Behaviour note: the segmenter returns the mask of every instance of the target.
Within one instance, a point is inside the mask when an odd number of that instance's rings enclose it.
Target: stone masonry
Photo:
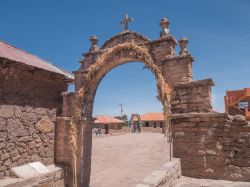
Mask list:
[[[190,109],[203,111],[211,111],[211,105],[210,92],[212,80],[199,82],[193,81],[192,68],[193,58],[188,52],[187,46],[188,40],[183,38],[179,41],[180,51],[179,55],[176,55],[176,47],[178,43],[174,37],[170,34],[168,26],[169,21],[165,18],[160,21],[161,28],[160,39],[152,40],[140,34],[126,30],[112,37],[104,43],[102,47],[98,48],[98,39],[95,35],[90,37],[91,45],[89,52],[85,53],[83,59],[80,60],[81,66],[78,70],[74,72],[75,76],[75,92],[71,93],[63,93],[63,112],[61,116],[57,118],[56,129],[56,150],[55,154],[56,162],[63,164],[68,168],[68,177],[67,181],[69,186],[72,186],[72,177],[75,176],[72,172],[72,151],[69,145],[72,116],[74,113],[76,104],[78,103],[77,96],[79,90],[84,89],[91,83],[90,89],[83,99],[83,110],[77,126],[78,130],[77,138],[78,150],[76,154],[77,158],[77,162],[76,166],[78,186],[87,187],[89,183],[91,160],[90,158],[91,154],[91,125],[93,121],[92,116],[93,105],[96,91],[98,86],[102,79],[109,71],[118,66],[133,61],[144,62],[141,52],[148,58],[152,59],[155,66],[153,71],[152,63],[148,68],[152,70],[158,78],[162,76],[166,84],[163,89],[167,92],[176,94],[171,94],[176,105],[173,109],[177,112],[189,112]],[[191,98],[194,100],[190,102],[189,88],[193,86],[193,93],[198,85],[198,93],[200,90],[204,91],[204,95],[196,94],[197,98]],[[180,97],[185,97],[184,95],[180,96],[177,94],[184,94],[178,91],[178,87],[188,94],[186,103],[182,106],[177,104]],[[108,53],[113,50],[117,51],[113,54],[108,56],[104,64],[100,66],[96,60],[101,59],[103,55]],[[86,76],[89,71],[93,71],[95,68],[99,68],[94,77],[90,81]],[[195,105],[196,101],[202,102],[203,97],[209,98],[203,103],[206,103],[203,108]],[[132,49],[129,45],[141,50],[142,51]]]
[[[16,62],[3,60],[0,64],[0,177],[7,176],[11,173],[9,171],[12,167],[19,166],[25,163],[39,161],[47,165],[54,163],[54,125],[56,118],[56,114],[61,114],[61,106],[62,100],[61,93],[67,89],[67,84],[64,76],[36,68],[27,66]]]
[[[125,30],[109,39],[99,49],[97,36],[91,36],[90,39],[91,44],[89,52],[84,53],[83,57],[80,61],[81,65],[79,69],[74,72],[75,76],[75,92],[69,93],[63,93],[63,114],[57,118],[56,129],[55,155],[57,163],[60,163],[67,167],[67,182],[69,187],[73,187],[73,179],[76,180],[78,186],[85,187],[89,186],[91,163],[92,117],[93,107],[96,91],[100,82],[107,73],[116,67],[123,64],[135,61],[145,63],[147,67],[154,73],[157,83],[165,81],[163,84],[157,84],[158,90],[162,90],[170,99],[172,113],[173,147],[173,155],[181,159],[182,171],[184,175],[195,177],[216,178],[249,181],[250,173],[248,160],[249,152],[249,136],[250,130],[245,120],[229,119],[227,115],[223,113],[216,113],[212,111],[211,89],[214,84],[212,79],[193,81],[192,64],[194,60],[187,47],[188,42],[187,38],[181,38],[178,42],[170,33],[168,18],[162,18],[160,24],[162,29],[160,32],[160,38],[152,40],[138,33],[129,31],[127,24]],[[76,152],[73,152],[70,143],[70,136],[72,133],[73,125],[76,125],[77,131],[72,139],[76,138],[78,147]],[[179,53],[177,55],[176,48],[177,44],[179,47]],[[169,105],[163,102],[164,108]],[[123,22],[128,24],[128,19]],[[163,93],[159,91],[159,96]]]
[[[173,137],[174,157],[181,158],[182,171],[184,176],[203,178],[220,179],[238,181],[250,181],[250,123],[246,121],[245,116],[230,116],[224,113],[209,112],[211,113],[203,113],[175,114],[173,121]]]
[[[212,79],[209,79],[205,80],[191,82],[179,83],[175,83],[174,88],[172,94],[172,98],[171,102],[172,110],[173,113],[179,113],[200,112],[211,112],[212,108],[211,87],[214,86]]]

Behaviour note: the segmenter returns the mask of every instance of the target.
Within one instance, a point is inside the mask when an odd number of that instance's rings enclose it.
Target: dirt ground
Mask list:
[[[250,187],[250,182],[235,182],[223,180],[219,180],[203,179],[199,179],[186,177],[182,176],[178,182],[179,183],[175,186],[178,187]]]
[[[140,182],[144,178],[162,166],[166,162],[169,160],[169,145],[166,138],[164,138],[164,135],[159,133],[145,133],[137,134],[139,133],[131,134],[127,134],[121,135],[96,138],[93,138],[92,163],[91,187],[131,187]]]

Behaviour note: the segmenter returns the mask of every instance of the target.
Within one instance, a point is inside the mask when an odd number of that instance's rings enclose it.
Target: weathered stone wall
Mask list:
[[[1,179],[0,184],[1,187],[65,187],[64,176],[64,170],[61,168],[53,164],[46,167],[48,171],[47,172],[39,173],[33,168],[31,167],[27,167],[27,163],[26,165],[16,167],[17,170],[17,167],[20,173],[22,172],[24,176],[18,176],[13,173],[15,177],[11,178],[8,177],[4,179]]]
[[[91,51],[84,54],[84,58],[80,60],[81,64],[80,70],[76,72],[77,74],[81,70],[86,70],[91,64],[95,63],[96,59],[109,48],[111,48],[119,44],[128,43],[130,42],[135,43],[140,46],[142,46],[146,47],[157,65],[159,66],[163,65],[161,63],[165,58],[170,57],[174,57],[176,52],[175,48],[177,44],[176,40],[173,36],[169,36],[161,38],[160,39],[151,41],[150,39],[140,34],[133,32],[123,32],[117,35],[116,35],[108,40],[104,43],[100,50],[95,51]],[[174,63],[173,66],[175,65]],[[77,80],[77,75],[76,78]]]
[[[61,113],[61,107],[62,101],[61,92],[66,91],[67,85],[64,81],[63,77],[57,74],[41,70],[12,62],[9,62],[0,64],[0,176],[9,175],[9,169],[15,166],[18,166],[28,162],[39,161],[47,165],[54,163],[54,124],[56,116],[56,113]]]
[[[201,112],[211,112],[212,110],[212,106],[211,87],[215,85],[211,79],[205,79],[207,80],[193,81],[194,82],[179,83],[175,84],[173,88],[173,93],[171,102],[172,110],[173,113],[180,113]]]
[[[113,37],[112,37],[103,44],[102,49],[111,48],[117,45],[122,43],[127,42],[141,43],[146,43],[150,41],[150,39],[142,35],[135,32],[131,32],[125,31],[118,34]]]
[[[160,38],[161,39],[151,41],[148,45],[149,50],[155,61],[155,63],[161,66],[161,64],[162,60],[168,57],[174,57],[176,53],[175,48],[177,44],[177,43],[174,37],[170,36],[166,36],[168,37]]]
[[[250,125],[243,116],[231,117],[224,113],[191,113],[189,114],[175,114],[172,122],[173,136],[173,156],[181,159],[182,171],[183,175],[192,177],[201,178],[223,179],[230,180],[250,181]]]
[[[167,58],[164,59],[162,63],[162,67],[164,74],[165,81],[169,84],[173,86],[174,85],[177,83],[187,82],[191,82],[193,79],[192,64],[194,60],[192,56],[191,55],[187,55],[185,56],[178,56]]]
[[[179,178],[181,177],[181,167],[180,160],[176,158],[175,158],[166,163],[160,168],[152,173],[141,181],[141,182],[136,185],[136,187],[172,187],[176,186],[177,183]]]
[[[66,117],[71,117],[73,114],[73,109],[75,102],[75,97],[74,92],[64,92],[63,94],[62,92],[63,99],[62,114],[61,116]]]

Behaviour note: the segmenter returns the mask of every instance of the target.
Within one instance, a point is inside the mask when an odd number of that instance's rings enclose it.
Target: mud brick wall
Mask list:
[[[250,181],[250,125],[243,116],[237,116],[233,117],[223,113],[216,113],[204,113],[182,114],[175,114],[172,122],[173,136],[173,156],[181,159],[182,172],[184,176],[200,178],[205,178],[220,179],[240,181]]]
[[[212,112],[212,108],[211,87],[214,86],[212,79],[205,79],[207,80],[193,81],[194,82],[179,83],[175,84],[173,88],[173,93],[171,101],[172,111],[174,113],[179,113],[200,112]]]
[[[39,161],[47,165],[54,163],[54,125],[56,114],[61,112],[61,105],[62,101],[61,92],[66,91],[67,85],[62,76],[45,71],[12,62],[0,63],[0,177],[2,177],[9,174],[9,169],[15,166],[18,166],[28,162]]]

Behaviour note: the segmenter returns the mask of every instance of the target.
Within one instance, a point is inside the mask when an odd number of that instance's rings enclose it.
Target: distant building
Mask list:
[[[250,88],[245,88],[242,90],[228,91],[226,92],[226,96],[224,97],[225,103],[225,111],[231,115],[236,115],[238,114],[246,116],[247,120],[250,120]]]
[[[148,113],[145,113],[147,114],[140,115],[140,119],[142,122],[143,127],[154,127],[154,128],[158,127],[162,128],[164,123],[164,116],[162,112],[152,112]],[[130,121],[139,121],[137,120],[139,119],[135,118]]]
[[[93,129],[94,127],[98,128],[105,129],[105,133],[107,134],[109,133],[109,129],[122,129],[122,127],[124,123],[124,121],[118,119],[107,115],[98,115],[97,114],[96,119],[94,122]]]

